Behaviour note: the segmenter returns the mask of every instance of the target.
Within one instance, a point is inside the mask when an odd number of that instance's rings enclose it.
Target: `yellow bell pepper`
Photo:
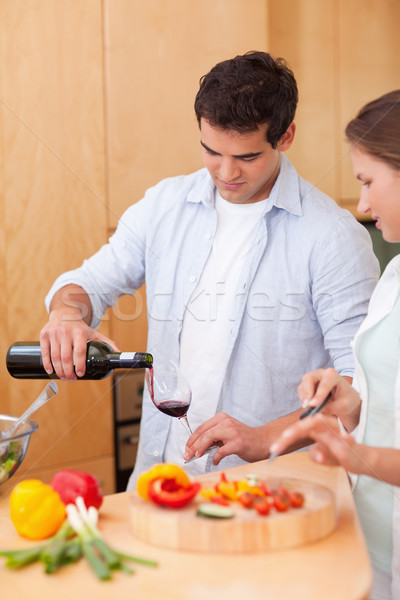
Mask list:
[[[216,491],[214,487],[212,488],[204,488],[200,490],[200,493],[204,498],[209,499],[213,497],[214,496],[218,495],[222,498],[222,494],[220,494]]]
[[[259,496],[261,497],[265,496],[265,491],[257,485],[250,485],[248,481],[249,480],[244,479],[242,480],[238,480],[237,483],[237,490],[242,493],[245,492],[249,492],[253,494],[255,496]]]
[[[10,514],[11,520],[19,534],[24,537],[31,540],[40,540],[48,538],[56,533],[64,521],[66,516],[65,506],[58,493],[53,490],[50,485],[45,484],[39,480],[33,479],[27,479],[17,484],[13,489],[10,496]]]
[[[230,500],[234,501],[238,500],[238,495],[236,486],[234,482],[221,481],[218,485],[218,492],[224,497]]]
[[[137,491],[139,496],[144,499],[149,499],[149,487],[152,480],[159,479],[174,479],[179,486],[188,487],[191,483],[189,478],[185,471],[177,465],[166,463],[160,463],[140,475],[137,482]]]

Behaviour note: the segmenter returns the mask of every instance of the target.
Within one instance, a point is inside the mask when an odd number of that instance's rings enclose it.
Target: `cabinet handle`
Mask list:
[[[132,436],[127,436],[122,440],[124,444],[125,443],[130,445],[134,445],[138,443],[139,441],[139,436],[130,435]]]

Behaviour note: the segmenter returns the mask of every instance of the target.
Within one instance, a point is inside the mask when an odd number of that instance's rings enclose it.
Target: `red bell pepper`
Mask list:
[[[169,479],[157,478],[150,482],[148,491],[150,499],[156,504],[176,509],[184,507],[194,498],[201,488],[201,484],[197,482],[192,483],[187,486],[183,486],[177,483],[175,479]]]
[[[103,502],[103,495],[99,481],[95,476],[85,471],[68,469],[59,471],[55,474],[50,484],[53,489],[59,494],[64,504],[75,503],[77,497],[81,496],[84,500],[86,507],[94,506],[98,510]]]

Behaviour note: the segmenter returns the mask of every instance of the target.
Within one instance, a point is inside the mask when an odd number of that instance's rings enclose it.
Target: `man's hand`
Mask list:
[[[312,417],[302,420],[285,430],[278,440],[271,447],[271,451],[278,454],[283,453],[288,444],[293,444],[297,440],[307,436],[317,442],[310,448],[310,457],[316,462],[326,465],[341,465],[346,471],[357,474],[363,473],[376,478],[382,477],[385,481],[390,481],[390,477],[394,476],[388,465],[393,456],[393,462],[398,459],[399,451],[369,447],[361,444],[357,444],[355,439],[348,433],[341,431],[336,417],[327,415],[318,414]],[[380,470],[379,461],[380,455],[384,456],[384,452],[387,457],[385,467]],[[396,467],[397,475],[394,481],[399,481],[398,470]],[[397,458],[393,455],[397,451]]]
[[[251,427],[224,413],[218,413],[197,428],[187,441],[184,457],[185,460],[189,460],[195,456],[200,457],[208,447],[214,443],[221,446],[213,455],[213,464],[218,465],[221,460],[228,455],[235,454],[247,462],[253,462],[268,457],[268,443],[263,432],[262,427]]]
[[[119,351],[114,342],[89,326],[91,311],[90,299],[81,287],[71,285],[61,289],[55,294],[51,306],[49,320],[40,332],[40,343],[44,369],[50,374],[54,371],[61,380],[73,381],[85,374],[87,344],[88,340],[99,340],[107,342],[115,351]]]

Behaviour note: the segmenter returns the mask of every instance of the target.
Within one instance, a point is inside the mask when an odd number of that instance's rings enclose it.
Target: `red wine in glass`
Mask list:
[[[191,398],[191,391],[189,385],[173,361],[169,361],[159,366],[151,367],[146,371],[145,378],[152,402],[160,411],[169,416],[182,419],[191,434],[192,432],[187,417],[187,413],[190,406]]]
[[[151,367],[145,372],[145,378],[152,402],[159,410],[168,416],[178,418],[187,428],[190,434],[193,433],[187,418],[187,413],[190,406],[192,396],[190,387],[177,366],[173,361],[169,361],[159,366]],[[212,445],[203,453],[205,454],[213,451],[219,448],[219,445]],[[196,459],[196,456],[186,462],[186,463]]]
[[[190,405],[189,403],[185,403],[177,402],[173,400],[168,401],[164,401],[157,405],[157,408],[162,412],[168,415],[168,416],[180,418],[185,417],[187,414],[188,409]]]

